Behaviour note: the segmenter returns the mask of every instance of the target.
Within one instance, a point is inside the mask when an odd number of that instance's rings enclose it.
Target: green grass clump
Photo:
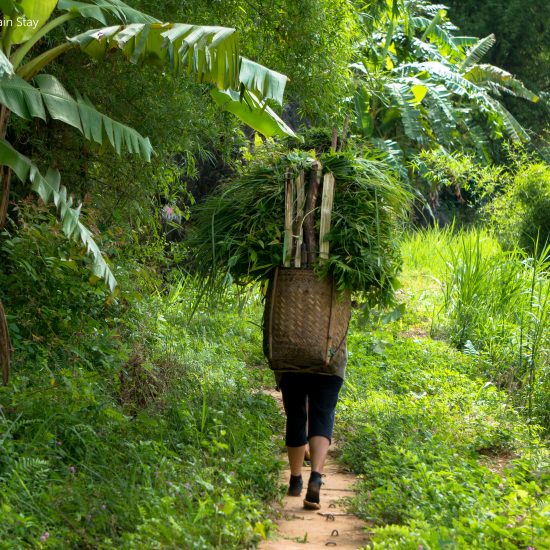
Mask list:
[[[503,250],[494,236],[484,230],[459,231],[433,229],[409,235],[402,246],[406,273],[406,287],[425,287],[428,281],[436,283],[431,295],[432,332],[438,331],[459,349],[476,358],[477,372],[500,387],[509,391],[515,405],[525,413],[529,420],[550,429],[550,410],[548,400],[550,389],[550,278],[550,247],[542,248],[532,257],[521,249]],[[424,299],[416,302],[420,307]]]
[[[230,280],[243,284],[268,279],[276,266],[283,265],[286,244],[284,237],[284,184],[286,171],[290,169],[294,177],[303,168],[307,169],[315,159],[302,151],[286,154],[273,154],[261,167],[255,166],[237,179],[224,185],[218,194],[210,198],[195,210],[195,230],[188,241],[198,270],[213,281]],[[323,171],[335,173],[336,186],[331,230],[327,237],[330,242],[330,258],[327,262],[317,261],[313,267],[321,277],[333,275],[339,288],[376,293],[382,298],[391,293],[393,281],[401,266],[398,238],[401,231],[400,223],[406,215],[410,196],[384,164],[376,160],[356,158],[349,154],[322,154]],[[318,225],[319,217],[317,204],[315,216]]]

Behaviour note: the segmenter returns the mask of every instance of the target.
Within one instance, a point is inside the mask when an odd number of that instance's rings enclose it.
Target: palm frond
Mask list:
[[[417,59],[427,61],[438,61],[444,64],[448,63],[447,58],[440,52],[438,47],[433,44],[428,43],[419,39],[420,38],[413,37],[411,44],[413,50]]]
[[[419,111],[413,107],[414,97],[407,84],[397,81],[385,84],[385,89],[393,100],[400,112],[404,130],[407,136],[413,140],[422,143],[427,139],[421,123]]]
[[[482,163],[490,163],[491,161],[490,142],[486,132],[477,124],[471,120],[466,120],[464,125],[466,132],[470,135],[471,141],[476,151],[478,159]]]
[[[449,67],[437,61],[429,61],[425,62],[415,62],[403,64],[394,70],[397,74],[412,75],[416,75],[424,73],[430,77],[433,81],[442,83],[445,87],[458,95],[464,95],[468,93],[476,93],[479,91],[477,86]]]
[[[114,276],[102,255],[100,250],[94,240],[91,232],[80,222],[80,207],[74,207],[72,199],[67,196],[67,189],[60,184],[60,175],[58,171],[49,169],[45,176],[41,174],[35,164],[29,159],[17,151],[6,140],[0,140],[0,164],[10,167],[21,181],[30,180],[33,189],[45,203],[53,201],[57,209],[64,233],[70,238],[80,240],[85,247],[92,260],[92,270],[95,275],[105,280],[111,291],[115,289],[117,284]]]
[[[35,77],[42,98],[50,116],[56,120],[60,120],[76,128],[83,133],[86,138],[102,145],[107,139],[119,155],[124,147],[131,153],[137,154],[149,162],[153,150],[149,138],[143,137],[134,129],[112,119],[96,110],[88,98],[78,95],[75,101],[55,77],[46,74],[42,74]]]
[[[526,87],[522,82],[517,79],[510,73],[498,67],[488,64],[473,65],[464,75],[466,79],[480,86],[489,86],[493,83],[500,90],[536,103],[541,99]]]
[[[108,51],[119,50],[134,64],[149,64],[168,65],[174,73],[186,72],[194,77],[197,82],[207,82],[215,84],[220,89],[238,89],[239,81],[239,62],[236,30],[222,27],[202,26],[174,23],[153,23],[151,24],[133,24],[125,26],[115,26],[87,31],[68,40],[94,59],[102,59]]]
[[[506,108],[498,101],[487,95],[487,102],[492,106],[493,110],[499,114],[506,132],[511,139],[516,142],[529,141],[529,136],[524,128]]]
[[[385,159],[394,172],[400,175],[401,179],[407,183],[409,180],[408,171],[405,162],[404,153],[397,142],[389,139],[385,140],[378,138],[372,138],[370,141],[378,150],[386,154],[386,159]]]
[[[237,91],[231,90],[222,91],[215,89],[211,89],[211,95],[215,102],[222,110],[230,112],[260,133],[267,137],[271,137],[275,135],[284,136],[295,136],[294,132],[270,107],[256,97],[252,92],[245,90],[242,97]]]
[[[284,91],[288,78],[282,74],[267,68],[246,58],[240,57],[240,66],[239,77],[240,83],[253,93],[265,99],[272,99],[282,106]]]
[[[281,104],[287,77],[239,56],[236,30],[230,28],[168,23],[161,23],[106,27],[102,29],[90,30],[68,40],[94,59],[102,59],[110,50],[120,50],[133,63],[150,63],[169,66],[174,73],[184,72],[193,76],[196,81],[214,84],[219,89],[212,92],[214,99],[226,110],[233,113],[253,128],[267,136],[277,134],[294,135],[291,129],[264,103],[263,99],[272,99]],[[239,99],[248,104],[236,105],[234,93],[237,89],[241,91]]]

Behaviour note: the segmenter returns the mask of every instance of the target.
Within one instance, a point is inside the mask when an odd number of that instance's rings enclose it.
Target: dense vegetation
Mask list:
[[[0,389],[0,548],[252,548],[273,531],[272,503],[282,495],[279,479],[282,419],[265,389],[273,385],[261,347],[262,281],[284,255],[282,204],[285,171],[307,167],[318,157],[339,183],[331,235],[333,256],[315,269],[336,274],[341,286],[356,290],[357,310],[349,337],[350,367],[336,422],[342,463],[361,476],[351,508],[370,525],[372,546],[384,548],[549,548],[550,318],[550,170],[547,157],[549,51],[543,1],[450,2],[450,9],[422,0],[273,0],[174,1],[120,0],[0,0],[3,21],[23,16],[40,21],[35,32],[3,24],[0,53],[0,367],[11,355],[11,377]],[[206,293],[214,281],[220,293]],[[338,151],[328,152],[335,137]]]

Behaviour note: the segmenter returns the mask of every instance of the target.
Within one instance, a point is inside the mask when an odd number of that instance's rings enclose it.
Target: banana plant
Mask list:
[[[469,149],[476,151],[482,161],[491,161],[491,141],[506,138],[516,141],[528,141],[529,135],[499,100],[504,93],[538,103],[539,98],[509,73],[497,67],[480,62],[496,41],[492,34],[482,39],[457,35],[457,29],[447,17],[445,6],[417,0],[395,0],[383,3],[373,0],[366,5],[378,11],[363,14],[363,24],[366,40],[358,45],[357,58],[352,65],[357,89],[354,102],[356,131],[384,150],[401,173],[406,176],[405,160],[420,149],[437,146],[450,151]]]
[[[111,289],[115,287],[116,281],[90,234],[78,220],[79,208],[74,206],[55,172],[42,175],[33,163],[15,150],[5,139],[10,114],[26,118],[50,118],[64,122],[79,130],[86,138],[101,144],[108,141],[118,154],[124,149],[149,161],[153,152],[150,141],[131,128],[112,119],[97,111],[86,96],[77,94],[74,98],[54,76],[42,73],[47,66],[71,49],[78,49],[95,59],[101,59],[111,50],[119,50],[131,63],[163,65],[176,74],[188,74],[197,81],[213,84],[212,97],[220,107],[240,117],[244,122],[265,135],[286,134],[293,135],[292,131],[267,104],[266,99],[282,105],[286,77],[240,56],[237,32],[232,28],[201,26],[179,23],[163,23],[130,7],[119,0],[92,0],[88,2],[68,0],[0,0],[0,9],[3,15],[0,57],[0,163],[2,167],[2,199],[0,209],[0,228],[5,224],[11,173],[31,181],[34,189],[44,201],[53,199],[58,209],[67,236],[81,239],[92,256],[94,273],[105,279]],[[53,30],[76,18],[86,18],[103,25],[73,37],[38,55],[32,56],[33,48]],[[109,20],[118,24],[108,26]]]
[[[55,203],[64,232],[68,238],[80,240],[92,259],[91,265],[95,275],[104,279],[111,291],[115,291],[116,281],[91,232],[80,222],[80,206],[74,203],[56,170],[50,169],[43,175],[34,162],[16,150],[6,139],[10,116],[58,120],[76,128],[89,140],[101,144],[110,144],[117,153],[127,151],[149,161],[154,152],[150,140],[133,129],[99,112],[84,94],[71,95],[55,77],[43,72],[46,67],[70,50],[77,49],[94,59],[102,59],[109,51],[118,50],[132,63],[161,65],[177,75],[187,75],[199,82],[212,84],[212,98],[221,109],[230,112],[264,135],[295,135],[266,102],[281,104],[287,77],[240,56],[236,29],[214,26],[201,26],[182,23],[162,22],[127,5],[120,0],[0,0],[0,13],[2,25],[0,46],[0,230],[5,226],[12,173],[23,181],[29,181],[40,199]],[[68,37],[50,49],[33,56],[34,48],[53,31],[75,19],[87,19],[99,26],[76,36]],[[3,359],[1,367],[7,384],[7,365]],[[3,352],[9,348],[8,339],[0,342]]]

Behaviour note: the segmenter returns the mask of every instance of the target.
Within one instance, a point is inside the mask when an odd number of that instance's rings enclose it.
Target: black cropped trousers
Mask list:
[[[279,386],[282,392],[284,407],[287,416],[285,441],[288,447],[298,447],[306,444],[309,438],[313,436],[324,436],[331,442],[334,424],[335,410],[339,393],[343,383],[343,379],[336,375],[328,375],[294,372],[284,372],[279,382]]]

